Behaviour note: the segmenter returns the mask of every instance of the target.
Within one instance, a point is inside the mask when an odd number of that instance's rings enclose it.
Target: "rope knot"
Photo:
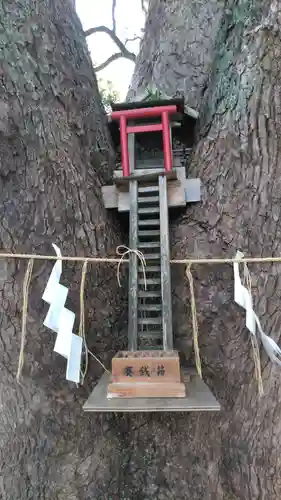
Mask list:
[[[119,245],[116,249],[117,256],[118,255],[122,257],[118,263],[117,272],[117,279],[119,287],[121,287],[120,276],[120,267],[122,263],[127,255],[136,255],[140,262],[141,263],[144,280],[144,286],[146,291],[147,288],[146,273],[145,271],[146,261],[144,256],[142,252],[136,249],[132,249],[124,245]]]

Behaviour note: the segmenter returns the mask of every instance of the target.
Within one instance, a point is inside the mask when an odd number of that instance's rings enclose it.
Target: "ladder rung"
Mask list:
[[[161,271],[161,266],[151,266],[147,265],[145,268],[145,270],[146,274],[151,272],[156,273]],[[143,273],[143,269],[141,265],[140,267],[139,265],[138,270],[141,273]]]
[[[154,236],[160,236],[160,230],[154,229],[156,230],[139,230],[138,233],[139,237]]]
[[[153,186],[151,186],[139,187],[138,190],[139,193],[147,193],[158,192],[159,190],[159,186],[157,185]]]
[[[161,291],[139,291],[138,294],[139,298],[157,298],[161,297]]]
[[[144,214],[159,213],[160,209],[159,205],[158,207],[148,207],[138,208],[138,213],[140,214]]]
[[[138,244],[138,248],[160,248],[160,241],[155,242],[151,242],[152,241],[148,242],[139,242]]]
[[[143,339],[162,339],[163,337],[163,335],[161,331],[157,331],[153,332],[154,331],[149,332],[145,331],[147,332],[138,332],[138,336]]]
[[[152,196],[150,197],[138,197],[138,203],[143,204],[145,203],[150,204],[155,204],[159,202],[159,196]]]
[[[146,278],[146,280],[142,279],[140,279],[138,280],[139,284],[144,285],[145,285],[145,283],[148,285],[156,285],[161,284],[161,278]]]
[[[162,309],[162,304],[148,304],[146,305],[139,305],[138,308],[141,311],[161,311]]]
[[[138,223],[139,226],[159,226],[160,224],[160,219],[148,219],[146,220],[139,220]]]
[[[162,316],[158,317],[152,317],[142,318],[138,318],[138,323],[141,325],[158,325],[162,324]]]
[[[161,258],[161,254],[160,253],[157,253],[153,254],[143,254],[146,261],[151,260],[156,260]]]

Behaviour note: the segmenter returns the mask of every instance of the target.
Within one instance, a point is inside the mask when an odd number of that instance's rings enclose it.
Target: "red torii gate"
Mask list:
[[[166,172],[172,171],[172,150],[170,134],[169,119],[169,115],[177,111],[177,105],[170,105],[168,106],[160,106],[149,108],[132,109],[128,110],[114,111],[111,116],[113,120],[120,120],[120,137],[123,175],[126,177],[130,175],[129,155],[128,146],[128,134],[130,133],[149,132],[162,131],[163,140],[164,162],[164,167]],[[129,126],[127,124],[127,119],[132,119],[150,117],[155,117],[157,116],[161,117],[161,123],[157,124],[152,124]]]

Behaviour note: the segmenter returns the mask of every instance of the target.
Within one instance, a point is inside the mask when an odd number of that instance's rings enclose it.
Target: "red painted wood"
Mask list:
[[[123,176],[129,176],[130,174],[129,156],[128,147],[127,123],[126,117],[121,115],[120,120],[120,132],[121,150],[122,162]]]
[[[127,128],[127,133],[132,133],[149,132],[162,131],[163,127],[162,128],[162,123],[158,124],[149,124],[145,125],[129,126]]]
[[[120,120],[120,135],[123,176],[128,177],[130,174],[129,156],[128,147],[128,133],[151,132],[162,131],[163,137],[164,163],[166,172],[172,171],[172,151],[170,133],[169,114],[177,112],[177,105],[171,105],[169,106],[161,106],[150,108],[145,108],[115,111],[111,115],[113,120]],[[156,116],[161,116],[162,120],[162,124],[154,124],[131,126],[127,127],[127,120],[132,119],[148,117],[153,117]]]
[[[164,159],[165,171],[168,172],[172,171],[172,155],[171,140],[170,133],[169,116],[168,114],[165,110],[162,114],[163,135],[163,139]]]
[[[111,115],[113,120],[117,120],[121,118],[121,116],[125,116],[128,119],[147,117],[159,116],[164,112],[169,113],[167,114],[174,113],[178,110],[176,105],[171,105],[169,106],[160,106],[149,108],[132,109],[128,110],[114,111]]]

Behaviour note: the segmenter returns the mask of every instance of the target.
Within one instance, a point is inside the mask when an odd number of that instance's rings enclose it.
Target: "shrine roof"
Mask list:
[[[148,100],[136,101],[117,103],[111,103],[112,111],[117,111],[135,109],[147,108],[163,106],[176,105],[177,107],[177,111],[181,113],[185,113],[184,106],[184,98],[176,98],[174,99],[168,99],[158,100],[160,99],[152,100]]]

